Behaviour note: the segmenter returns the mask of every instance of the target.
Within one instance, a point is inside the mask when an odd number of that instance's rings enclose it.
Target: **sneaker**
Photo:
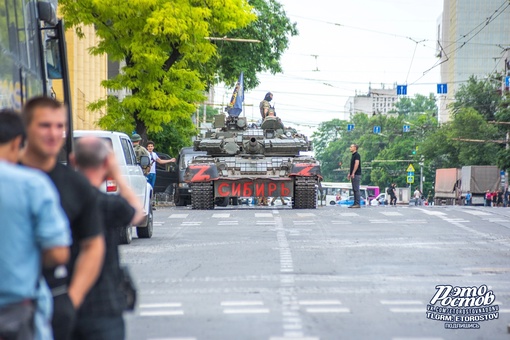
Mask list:
[[[360,208],[360,205],[358,204],[354,204],[356,205],[349,206],[348,208]]]

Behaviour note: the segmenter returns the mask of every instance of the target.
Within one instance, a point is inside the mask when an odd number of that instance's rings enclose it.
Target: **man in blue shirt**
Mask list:
[[[19,319],[20,314],[15,315],[19,322],[14,332],[18,333],[19,338],[34,338],[34,301],[45,291],[49,299],[49,290],[44,290],[44,280],[39,280],[41,276],[41,263],[48,267],[67,263],[69,257],[70,233],[67,220],[60,205],[57,193],[50,181],[42,172],[17,165],[20,149],[24,139],[23,122],[18,114],[9,110],[1,110],[0,115],[0,183],[0,216],[2,216],[2,235],[0,239],[0,317],[9,318],[16,310],[22,314],[22,320]],[[7,335],[2,334],[2,328],[7,322],[0,322],[0,338]],[[49,322],[49,315],[45,315],[46,321]],[[44,307],[37,305],[38,309]]]

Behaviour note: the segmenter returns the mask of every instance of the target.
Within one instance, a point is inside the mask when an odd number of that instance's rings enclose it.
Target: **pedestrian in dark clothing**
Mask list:
[[[353,205],[348,208],[360,208],[360,193],[361,171],[361,158],[358,152],[358,145],[352,144],[350,147],[350,152],[352,153],[350,166],[350,170],[348,175],[348,179],[351,179],[352,187],[354,195],[354,201]]]
[[[125,298],[119,288],[121,284],[121,271],[119,261],[118,246],[120,242],[119,237],[119,230],[130,224],[137,224],[143,217],[143,209],[138,198],[128,185],[122,175],[114,154],[109,146],[99,138],[93,137],[85,137],[80,139],[76,145],[73,161],[79,171],[84,174],[93,186],[99,188],[106,177],[112,178],[116,183],[119,189],[120,195],[109,195],[105,193],[100,193],[99,200],[102,213],[106,246],[104,265],[97,281],[90,291],[78,312],[78,317],[74,332],[73,339],[78,340],[121,340],[125,339],[124,321],[122,315],[126,305]]]
[[[485,206],[486,206],[490,207],[492,202],[492,196],[489,190],[487,190],[485,194]]]
[[[503,193],[501,189],[499,191],[498,189],[497,196],[497,205],[498,207],[502,207],[503,205]]]
[[[390,187],[390,205],[396,206],[397,199],[396,192],[396,185],[394,182]]]
[[[65,107],[56,100],[45,97],[39,97],[29,100],[23,109],[22,115],[27,133],[27,146],[20,162],[27,166],[39,169],[46,173],[55,185],[60,197],[60,203],[69,221],[72,236],[71,259],[66,266],[59,266],[43,270],[43,274],[52,292],[54,305],[52,324],[54,340],[66,340],[70,339],[76,319],[76,311],[80,306],[89,290],[95,282],[99,275],[103,261],[105,245],[102,230],[102,220],[97,198],[100,191],[91,186],[83,176],[65,165],[58,163],[57,159],[63,144],[67,117]]]

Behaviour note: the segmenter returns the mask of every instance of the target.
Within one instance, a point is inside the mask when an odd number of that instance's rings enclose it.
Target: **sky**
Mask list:
[[[291,38],[289,48],[280,61],[285,72],[274,75],[267,73],[259,74],[260,84],[256,89],[245,92],[245,114],[248,120],[260,118],[259,103],[269,91],[273,93],[273,104],[278,115],[286,125],[291,125],[308,134],[313,132],[321,122],[343,117],[344,106],[349,96],[367,93],[370,85],[372,89],[391,88],[395,85],[408,84],[408,95],[436,93],[436,84],[440,82],[440,67],[434,67],[436,60],[437,23],[442,11],[444,0],[279,0],[292,22],[296,22],[299,35]],[[223,104],[229,100],[233,89],[220,86],[216,88],[216,102]]]

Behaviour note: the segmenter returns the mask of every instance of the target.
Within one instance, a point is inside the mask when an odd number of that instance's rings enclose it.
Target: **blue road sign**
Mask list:
[[[407,176],[407,183],[412,184],[414,183],[414,176]]]
[[[397,85],[397,95],[407,95],[407,85]]]
[[[381,134],[381,126],[374,126],[373,129],[373,133],[379,134],[380,132]]]
[[[504,176],[505,175],[505,171],[504,170],[500,170],[500,176]]]
[[[409,171],[408,173],[407,171],[407,176],[414,176],[415,172],[414,174],[414,171]]]
[[[505,79],[505,87],[510,87],[510,76],[506,76]]]
[[[447,94],[447,84],[445,83],[441,83],[437,84],[437,94]]]
[[[408,125],[403,125],[403,131],[404,133],[409,132],[410,132],[410,126]]]
[[[347,127],[347,131],[352,131],[354,128],[354,124],[348,124]]]

